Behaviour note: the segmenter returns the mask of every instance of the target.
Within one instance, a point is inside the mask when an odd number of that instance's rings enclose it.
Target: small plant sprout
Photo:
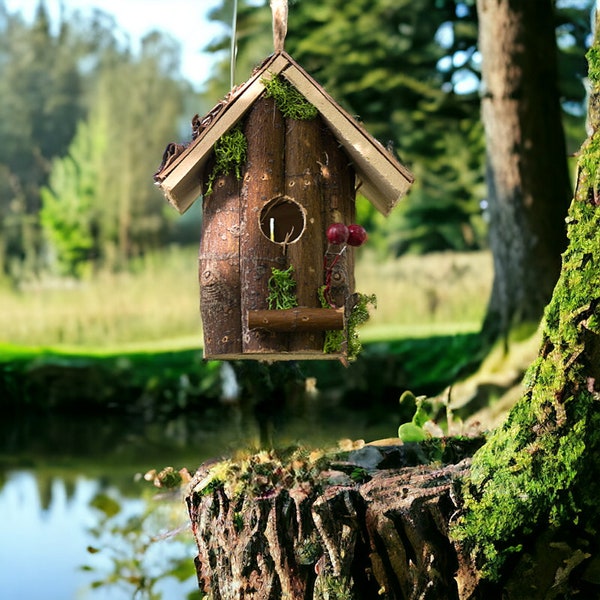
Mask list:
[[[411,392],[407,390],[401,396],[399,400],[400,404],[415,403],[415,412],[411,421],[400,425],[398,432],[398,436],[404,443],[411,442],[421,442],[430,438],[431,434],[424,429],[424,425],[430,420],[430,414],[423,406],[426,396],[415,397]]]

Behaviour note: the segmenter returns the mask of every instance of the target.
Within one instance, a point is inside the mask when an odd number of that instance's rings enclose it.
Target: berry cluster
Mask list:
[[[334,245],[343,245],[347,244],[356,247],[361,246],[367,239],[367,234],[365,230],[362,226],[356,224],[352,224],[348,226],[342,223],[333,223],[328,228],[326,233],[329,244]]]
[[[330,297],[331,280],[333,272],[333,269],[338,262],[348,246],[358,247],[365,243],[368,237],[365,229],[361,226],[356,224],[347,225],[337,222],[330,225],[326,232],[328,242],[328,246],[324,258],[325,281],[324,298],[331,307],[336,308]],[[340,247],[336,251],[332,251],[332,246]]]

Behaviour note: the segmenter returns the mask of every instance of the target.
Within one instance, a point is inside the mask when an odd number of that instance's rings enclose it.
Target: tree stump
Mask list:
[[[264,452],[234,461],[226,460],[201,467],[192,480],[186,500],[198,549],[196,564],[200,589],[214,600],[252,599],[259,600],[294,599],[459,598],[461,591],[455,577],[459,562],[456,549],[448,537],[449,524],[459,505],[454,492],[458,480],[468,472],[470,458],[463,458],[454,464],[428,465],[427,451],[416,443],[397,446],[376,447],[368,445],[352,451],[324,454],[295,449],[284,453]],[[453,452],[462,458],[483,443],[479,438],[450,442]]]

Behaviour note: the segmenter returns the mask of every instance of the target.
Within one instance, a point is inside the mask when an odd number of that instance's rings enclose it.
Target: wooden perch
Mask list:
[[[295,307],[291,309],[277,310],[254,310],[248,311],[248,329],[264,329],[275,332],[302,332],[336,330],[344,330],[344,309],[328,309]]]

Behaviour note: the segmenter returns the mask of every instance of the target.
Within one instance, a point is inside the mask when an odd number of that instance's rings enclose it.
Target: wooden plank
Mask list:
[[[288,261],[294,268],[294,277],[296,281],[296,293],[298,304],[304,307],[320,307],[318,289],[324,282],[323,262],[325,234],[322,217],[322,200],[320,186],[320,172],[319,161],[325,161],[322,143],[322,135],[323,121],[318,115],[315,119],[307,120],[286,119],[285,158],[285,183],[286,195],[295,200],[305,210],[305,225],[301,237],[287,248]],[[324,342],[324,335],[321,330],[310,330],[304,333],[290,334],[289,351],[322,350]]]
[[[387,216],[403,195],[407,193],[414,179],[413,175],[402,165],[354,119],[345,111],[290,57],[290,65],[281,72],[282,76],[298,89],[303,96],[317,108],[325,121],[332,130],[354,163],[358,176],[364,183],[362,192],[382,214]]]
[[[284,194],[284,157],[283,152],[285,136],[284,119],[276,107],[273,99],[261,97],[254,104],[246,120],[244,132],[248,140],[247,161],[241,194],[242,228],[240,243],[241,259],[241,287],[243,352],[278,352],[287,350],[288,336],[264,331],[250,330],[247,323],[247,311],[268,308],[268,282],[272,274],[272,268],[284,269],[288,266],[283,246],[273,242],[262,233],[260,226],[260,210],[272,199]]]
[[[345,360],[345,356],[341,354],[325,353],[321,351],[289,352],[284,351],[276,352],[262,351],[264,352],[246,352],[238,354],[210,354],[204,353],[205,360],[226,360],[230,361],[237,360],[283,361],[316,360],[338,360],[346,365]]]
[[[203,207],[203,232],[200,245],[199,260],[200,304],[203,326],[205,355],[217,354],[238,353],[242,351],[241,330],[240,282],[240,186],[234,174],[218,177],[213,186],[213,193],[204,200]]]

